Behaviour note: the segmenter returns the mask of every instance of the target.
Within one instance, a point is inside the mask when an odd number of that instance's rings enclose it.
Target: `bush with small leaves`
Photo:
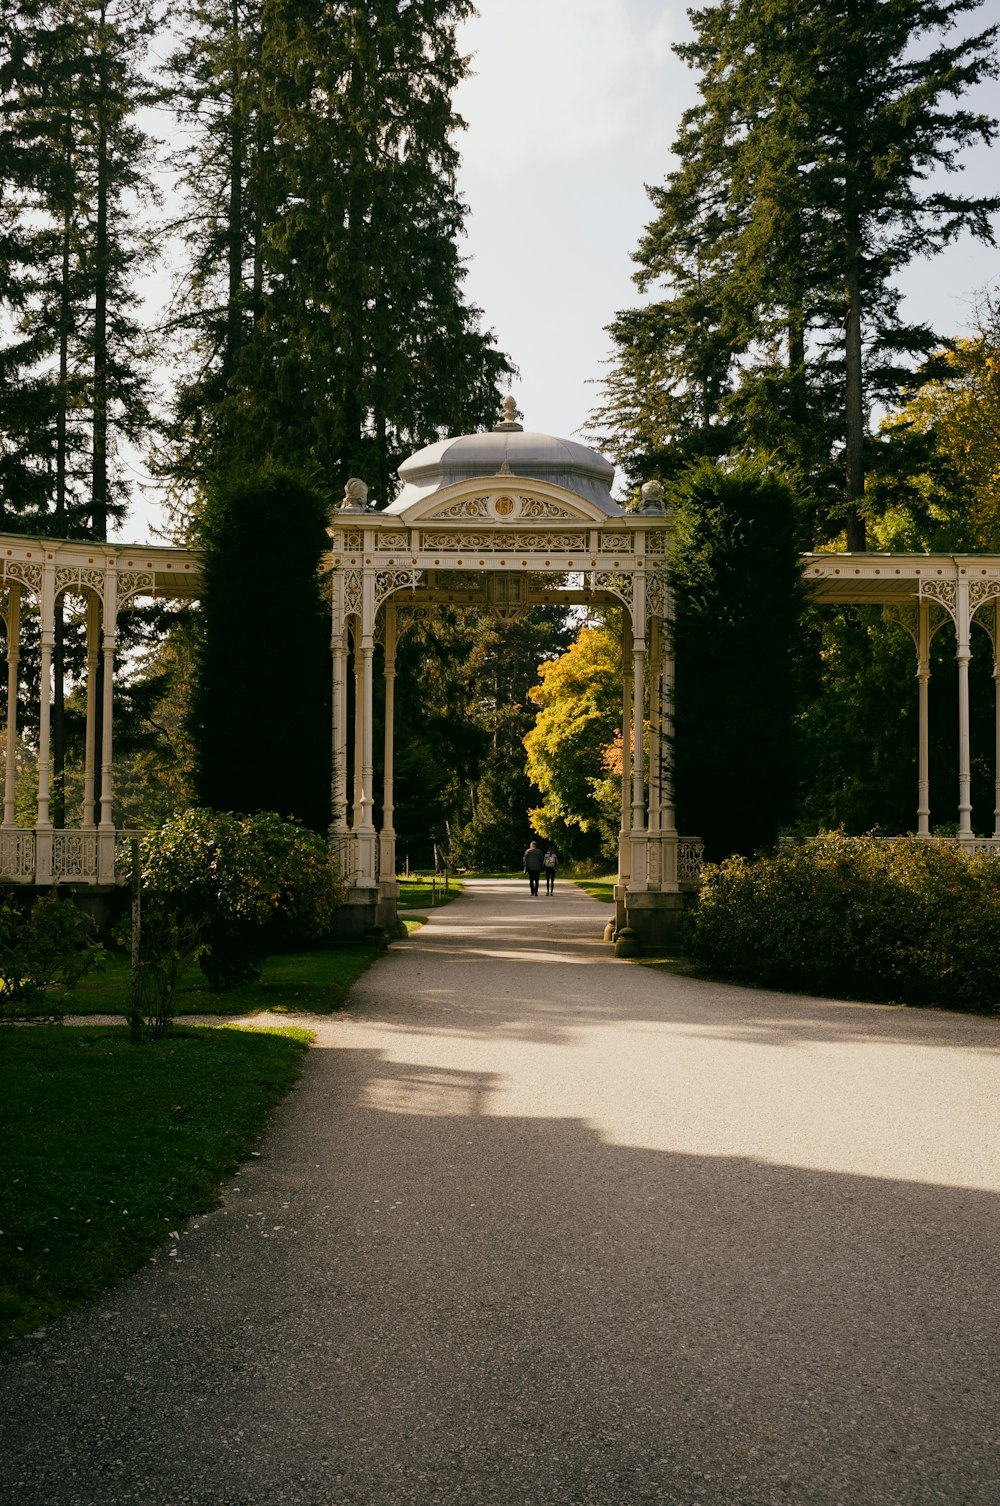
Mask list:
[[[336,908],[344,899],[345,887],[321,837],[272,813],[241,816],[195,808],[178,814],[143,842],[140,853],[143,894],[170,909],[180,919],[201,921],[203,949],[199,960],[214,993],[259,980],[263,958],[276,947],[319,940],[328,934]]]
[[[801,992],[994,1012],[1000,1010],[1000,860],[989,854],[964,854],[955,845],[907,840],[889,842],[837,833],[808,844],[791,846],[751,862],[738,857],[708,868],[690,923],[689,940],[692,957],[721,976]]]
[[[28,905],[20,896],[8,896],[0,901],[0,1020],[61,1016],[57,992],[52,992],[54,986],[72,987],[103,954],[103,948],[95,939],[95,924],[71,899],[51,895],[38,897]]]

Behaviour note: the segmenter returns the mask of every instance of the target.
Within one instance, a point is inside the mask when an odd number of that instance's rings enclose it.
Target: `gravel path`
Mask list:
[[[690,1506],[995,1506],[1000,1499],[998,1294],[1000,1283],[999,1021],[793,998],[672,977],[611,958],[599,938],[607,911],[565,882],[552,899],[529,899],[526,884],[482,880],[360,980],[349,1015],[321,1021],[302,1084],[281,1110],[263,1152],[227,1187],[221,1208],[194,1222],[135,1279],[97,1303],[8,1348],[0,1365],[0,1502],[5,1506]]]

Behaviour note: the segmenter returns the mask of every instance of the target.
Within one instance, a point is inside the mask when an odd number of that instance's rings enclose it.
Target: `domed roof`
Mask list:
[[[401,513],[418,500],[461,481],[504,475],[518,476],[552,483],[589,500],[603,511],[616,515],[623,510],[610,494],[616,468],[606,458],[581,443],[536,432],[527,432],[515,421],[516,403],[510,396],[504,400],[504,419],[491,431],[444,439],[415,453],[398,467],[404,489],[385,512]]]

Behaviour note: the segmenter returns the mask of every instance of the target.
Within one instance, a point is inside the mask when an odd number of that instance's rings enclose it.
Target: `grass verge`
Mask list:
[[[4,1174],[0,1185],[0,1339],[24,1333],[91,1298],[138,1269],[183,1220],[216,1204],[219,1186],[262,1139],[273,1110],[298,1078],[311,1035],[307,1031],[188,1026],[160,1042],[134,1047],[123,1027],[39,1027],[0,1029],[0,1139],[4,1148]]]
[[[573,882],[593,897],[605,903],[614,903],[614,890],[617,880],[615,876],[611,875],[605,877],[587,878],[574,878]]]
[[[188,966],[174,1000],[176,1015],[235,1015],[258,1011],[329,1014],[343,1007],[352,984],[382,952],[372,946],[348,946],[271,956],[264,963],[262,982],[221,994],[212,994],[198,964]],[[124,950],[110,953],[99,972],[90,974],[73,989],[57,994],[60,1011],[67,1014],[126,1014],[128,1008],[129,962]]]
[[[447,881],[448,887],[445,892],[443,876],[433,880],[432,875],[412,875],[408,878],[403,877],[399,878],[400,894],[398,904],[399,909],[404,910],[438,907],[459,897],[463,890],[462,882],[449,873]]]

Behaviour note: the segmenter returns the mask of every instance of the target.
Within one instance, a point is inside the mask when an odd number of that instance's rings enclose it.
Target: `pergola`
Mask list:
[[[650,939],[671,934],[701,871],[701,843],[677,832],[668,761],[674,667],[670,651],[669,519],[658,484],[647,484],[637,510],[623,508],[611,495],[614,467],[582,444],[521,430],[510,398],[494,431],[444,440],[412,456],[400,468],[401,494],[384,512],[368,509],[364,483],[352,480],[333,515],[325,570],[332,610],[333,754],[331,845],[349,881],[348,934],[396,922],[395,833],[393,823],[393,724],[397,642],[413,623],[442,604],[483,609],[508,619],[542,605],[621,608],[623,662],[622,713],[623,766],[616,919]],[[0,534],[0,605],[6,641],[8,707],[3,821],[0,827],[0,880],[38,885],[109,886],[118,882],[125,835],[113,819],[113,677],[119,611],[139,597],[197,600],[201,563],[195,551],[162,546],[70,542]],[[963,847],[1000,851],[1000,556],[811,554],[804,559],[806,579],[819,602],[878,604],[913,635],[919,710],[916,834],[929,836],[928,719],[929,647],[935,632],[953,626],[958,664],[958,840]],[[56,829],[51,822],[51,682],[57,599],[76,598],[85,612],[87,648],[84,800],[73,827]],[[969,737],[969,674],[975,626],[990,640],[996,693],[996,797],[992,837],[975,837],[972,821]],[[33,825],[18,826],[15,785],[21,642],[28,600],[37,612],[40,641],[40,704],[37,803]],[[374,714],[377,696],[384,700],[380,826],[376,828]]]
[[[929,731],[928,702],[931,640],[940,629],[950,626],[955,634],[958,675],[957,717],[958,723],[958,841],[965,850],[1000,851],[1000,555],[829,554],[806,555],[805,576],[815,599],[823,603],[880,605],[885,613],[909,633],[915,646],[918,689],[918,763],[916,836],[930,835]],[[972,829],[969,666],[973,655],[973,627],[978,627],[989,641],[993,667],[995,718],[995,799],[992,837],[976,837]]]

